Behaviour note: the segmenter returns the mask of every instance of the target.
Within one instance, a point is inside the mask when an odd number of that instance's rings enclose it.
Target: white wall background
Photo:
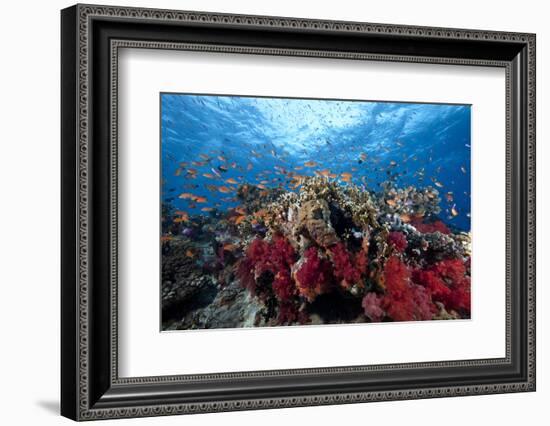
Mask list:
[[[0,191],[2,202],[0,213],[0,321],[2,338],[0,348],[0,420],[5,425],[32,424],[48,425],[69,424],[68,420],[58,416],[59,392],[59,130],[59,10],[72,2],[57,0],[45,1],[17,1],[2,4],[0,83]],[[541,424],[549,417],[550,385],[549,351],[550,333],[550,293],[546,286],[550,273],[548,263],[550,230],[545,218],[549,217],[550,202],[545,197],[550,180],[548,139],[550,128],[545,119],[550,113],[548,82],[550,74],[550,34],[544,2],[539,0],[510,1],[506,0],[445,2],[428,0],[379,2],[304,0],[255,1],[251,0],[133,0],[105,1],[101,3],[181,9],[436,26],[533,32],[537,33],[538,161],[538,391],[534,393],[412,401],[201,415],[182,417],[109,421],[101,424],[216,425],[271,425],[309,423],[321,426],[341,423],[429,425],[471,425],[489,421],[498,425]]]

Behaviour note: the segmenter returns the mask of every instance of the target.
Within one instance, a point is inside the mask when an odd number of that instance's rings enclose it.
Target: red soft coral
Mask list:
[[[397,298],[402,298],[408,294],[408,290],[410,283],[410,272],[407,266],[396,256],[391,256],[387,261],[384,268],[384,280],[387,293],[388,293]]]
[[[247,289],[252,295],[256,295],[256,283],[254,273],[254,263],[250,257],[246,256],[237,264],[236,274],[239,279],[241,286]]]
[[[413,281],[417,283],[422,285],[430,291],[433,299],[436,301],[445,302],[451,293],[451,290],[439,276],[437,273],[431,270],[415,270],[412,275]]]
[[[423,288],[411,282],[411,273],[408,267],[396,256],[392,256],[387,260],[384,270],[386,292],[381,305],[385,310],[388,316],[397,321],[427,320],[432,319],[435,310],[431,298],[430,293]]]
[[[272,286],[276,296],[280,300],[287,300],[291,298],[295,293],[296,289],[290,275],[288,271],[282,270],[277,273],[274,278],[273,284]]]
[[[309,247],[304,254],[304,260],[300,268],[294,274],[299,293],[311,302],[318,295],[324,293],[327,289],[331,280],[331,266],[328,261],[319,257],[318,250],[314,247]]]
[[[448,259],[437,263],[432,267],[433,271],[451,283],[455,283],[460,281],[465,276],[466,268],[462,260],[458,259]]]
[[[430,291],[432,296],[433,300],[443,303],[446,308],[460,311],[469,316],[471,307],[470,302],[470,278],[467,274],[467,265],[468,259],[464,262],[460,259],[448,259],[439,262],[425,270],[418,270],[413,273],[413,279],[416,283],[420,284]]]
[[[397,231],[393,231],[388,234],[388,236],[387,240],[390,245],[394,247],[397,251],[401,253],[405,251],[408,245],[408,243],[404,233]]]
[[[290,269],[295,260],[295,253],[293,248],[285,238],[279,236],[275,236],[272,242],[257,238],[251,242],[246,251],[245,256],[241,261],[237,269],[237,273],[243,286],[249,290],[254,296],[258,291],[257,282],[257,278],[266,272],[270,272],[273,276],[272,288],[276,295],[281,300],[288,299],[294,294],[295,290],[294,285],[290,276]]]
[[[361,274],[367,276],[368,274],[368,267],[369,263],[368,254],[366,250],[362,249],[354,255],[354,261],[355,267],[359,272]]]
[[[470,310],[470,277],[466,275],[466,264],[460,259],[447,259],[449,260],[444,260],[434,265],[433,270],[450,285],[451,293],[445,302],[446,307],[459,311],[465,311],[469,316]]]
[[[278,264],[288,266],[292,265],[295,261],[295,257],[296,257],[294,249],[287,239],[281,236],[277,235],[273,237],[272,250],[272,257]]]
[[[435,221],[431,223],[423,223],[422,219],[416,218],[411,221],[411,225],[415,227],[419,232],[424,233],[430,233],[439,232],[443,234],[451,234],[450,229],[441,221]]]
[[[384,310],[382,309],[381,305],[383,298],[375,293],[373,292],[368,292],[364,297],[362,301],[362,306],[364,310],[365,314],[371,321],[376,322],[380,322],[385,314]]]
[[[334,268],[334,275],[337,279],[343,288],[347,289],[360,281],[361,277],[361,272],[356,268],[354,266],[351,261],[351,256],[344,244],[340,242],[332,246],[329,251]]]
[[[459,282],[454,285],[451,295],[449,299],[449,306],[453,309],[460,311],[464,311],[468,317],[471,310],[471,294],[470,285],[471,287],[470,277],[466,276]]]
[[[431,320],[436,312],[437,311],[433,303],[430,292],[423,287],[415,284],[411,284],[411,290],[413,295],[413,299],[415,303],[415,318],[422,320]]]

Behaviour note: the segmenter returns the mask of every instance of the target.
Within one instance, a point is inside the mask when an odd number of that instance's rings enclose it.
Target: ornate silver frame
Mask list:
[[[535,388],[535,35],[527,34],[251,16],[80,5],[62,11],[63,101],[63,218],[62,337],[62,414],[76,420],[83,420],[329,404],[527,391]],[[175,49],[249,54],[310,56],[328,58],[504,67],[506,71],[506,191],[507,195],[506,342],[506,358],[423,363],[376,365],[198,375],[118,378],[117,273],[117,171],[118,53],[120,48]],[[213,43],[209,41],[180,41],[162,33],[157,41],[135,38],[136,33],[122,28],[129,23],[139,23],[143,30],[156,32],[168,26],[202,30],[210,28],[280,32],[296,37],[309,32],[331,36],[370,37],[391,40],[397,39],[408,45],[458,42],[474,48],[479,45],[479,54],[453,57],[387,52],[288,47]],[[480,369],[502,369],[510,379],[506,380],[497,376],[464,385],[451,383],[445,375],[460,368],[466,371]],[[430,372],[434,386],[403,386],[403,379],[409,371]],[[234,395],[214,390],[236,380],[249,380],[251,386]],[[290,383],[293,378],[317,380],[315,391],[297,392]],[[395,376],[395,384],[376,389],[376,379],[382,373]],[[331,380],[349,380],[344,390],[331,391]],[[108,265],[96,266],[100,247],[108,254]],[[287,392],[275,391],[277,378],[289,381]],[[106,179],[97,178],[98,160],[105,162],[101,171],[108,171]],[[483,50],[503,45],[500,57]],[[252,389],[262,389],[261,396],[249,396]],[[520,256],[523,264],[512,263],[512,256]],[[105,228],[105,236],[97,235],[97,228]],[[98,189],[108,189],[104,199]],[[97,310],[98,303],[110,309]],[[519,200],[520,212],[513,210]],[[178,398],[169,397],[175,390]]]

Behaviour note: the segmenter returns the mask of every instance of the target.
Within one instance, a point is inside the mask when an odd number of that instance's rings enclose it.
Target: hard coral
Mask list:
[[[320,199],[316,199],[303,202],[298,212],[297,227],[297,231],[313,241],[321,247],[327,247],[336,243],[339,241],[337,234],[331,223],[329,206],[326,200]]]

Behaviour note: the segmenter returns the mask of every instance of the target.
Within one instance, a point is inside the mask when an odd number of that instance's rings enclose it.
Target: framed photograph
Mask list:
[[[535,391],[535,34],[517,33],[84,5],[77,5],[61,11],[62,85],[62,370],[61,413],[69,419],[84,420]]]

